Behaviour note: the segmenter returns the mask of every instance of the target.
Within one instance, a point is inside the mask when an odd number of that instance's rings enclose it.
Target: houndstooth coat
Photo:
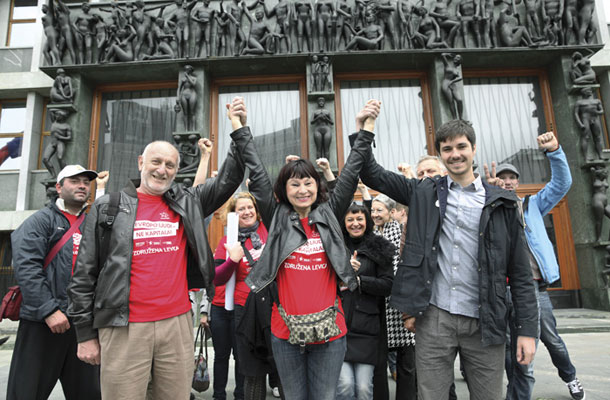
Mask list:
[[[402,320],[400,311],[390,306],[389,303],[390,297],[386,297],[386,312],[387,328],[388,348],[391,349],[402,347],[406,345],[415,345],[415,334],[407,331]],[[393,266],[394,275],[395,275],[400,256],[400,249],[402,229],[400,224],[396,221],[392,220],[383,225],[382,229],[374,232],[381,235],[395,245],[396,250],[394,255]]]

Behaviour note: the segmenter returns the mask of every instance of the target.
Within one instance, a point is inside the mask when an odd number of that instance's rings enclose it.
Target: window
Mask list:
[[[268,83],[261,83],[266,80],[256,79],[250,79],[246,82],[261,82],[256,84],[245,83],[241,84],[229,81],[216,83],[217,97],[218,105],[216,109],[217,127],[217,137],[214,141],[214,145],[217,149],[217,167],[221,165],[228,151],[230,142],[229,134],[232,130],[230,122],[226,116],[225,104],[230,103],[235,96],[243,97],[248,109],[248,124],[251,129],[258,152],[273,182],[285,162],[285,156],[291,154],[307,156],[307,144],[303,138],[304,130],[303,124],[304,106],[301,95],[304,91],[304,80],[283,77],[276,79],[267,79]]]
[[[99,149],[92,148],[93,154],[97,153],[97,157],[93,160],[98,170],[109,170],[111,177],[107,191],[116,191],[122,188],[128,179],[139,178],[137,156],[141,154],[146,144],[156,140],[165,140],[173,143],[172,134],[175,130],[176,114],[174,110],[176,95],[176,83],[167,84],[160,84],[154,89],[148,89],[153,85],[142,85],[129,87],[124,85],[120,90],[99,91],[94,106],[94,112],[98,112],[93,123],[97,125],[96,141]]]
[[[23,134],[25,126],[26,110],[25,100],[21,101],[6,101],[0,102],[0,170],[12,170],[19,169]]]
[[[36,17],[38,12],[36,0],[11,0],[11,5],[7,41],[6,45],[10,47],[31,47],[35,44],[37,30],[36,27]]]
[[[341,131],[337,130],[342,140],[343,161],[348,156],[350,148],[348,136],[355,131],[355,116],[369,99],[379,99],[382,103],[382,110],[375,126],[376,136],[373,152],[378,163],[389,170],[395,171],[398,164],[404,161],[414,166],[421,156],[432,152],[430,137],[426,135],[427,127],[431,127],[430,107],[424,108],[429,98],[427,90],[425,74],[388,74],[377,76],[367,76],[365,80],[353,75],[338,75],[336,79],[339,86],[339,99],[341,119]]]
[[[1,261],[0,270],[0,293],[6,293],[9,287],[15,285],[16,281],[14,275],[12,265],[12,257],[10,235],[11,232],[0,232],[0,263]]]
[[[514,164],[520,172],[520,184],[536,184],[548,182],[550,178],[550,169],[545,156],[538,149],[536,137],[549,130],[550,126],[546,113],[541,84],[546,84],[546,80],[536,75],[516,76],[496,76],[470,77],[464,71],[464,99],[466,116],[472,123],[477,135],[477,149],[475,160],[478,172],[482,173],[484,163],[489,164],[493,161]]]

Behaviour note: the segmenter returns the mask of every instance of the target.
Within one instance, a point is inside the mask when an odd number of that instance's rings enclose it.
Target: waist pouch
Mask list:
[[[340,334],[341,332],[336,322],[338,307],[338,299],[335,299],[334,305],[316,313],[297,315],[289,315],[279,303],[278,310],[282,318],[286,324],[290,333],[288,343],[295,345],[300,345],[303,352],[305,345],[318,342],[328,342],[331,338]]]

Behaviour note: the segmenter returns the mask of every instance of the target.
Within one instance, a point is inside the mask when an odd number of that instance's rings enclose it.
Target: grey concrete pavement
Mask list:
[[[560,332],[567,346],[573,363],[576,367],[578,376],[585,388],[587,400],[610,400],[610,312],[581,309],[566,309],[562,310],[554,310]],[[558,375],[544,346],[540,344],[535,361],[535,372],[536,382],[533,399],[538,400],[571,400],[565,385]],[[12,336],[8,343],[0,348],[0,399],[5,399],[8,375],[17,323],[10,321],[2,321],[0,325],[0,336],[8,334]],[[456,363],[456,389],[459,400],[464,400],[469,398],[467,386],[460,374]],[[51,395],[50,400],[59,400],[64,398],[60,385],[58,384]],[[197,399],[212,400],[211,388],[205,392],[197,395]],[[230,373],[228,388],[228,399],[232,398],[232,390],[234,386],[234,379]],[[390,398],[394,400],[395,392],[395,383],[390,379]],[[273,399],[270,389],[266,399]],[[213,361],[213,351],[210,347],[210,360]]]

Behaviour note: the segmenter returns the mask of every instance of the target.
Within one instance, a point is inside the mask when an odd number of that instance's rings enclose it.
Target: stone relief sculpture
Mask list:
[[[606,167],[602,166],[590,167],[590,169],[593,174],[593,193],[591,201],[591,205],[594,216],[596,237],[598,242],[602,242],[602,228],[604,217],[610,218],[610,207],[608,204],[607,190],[609,186],[607,181],[608,173]]]
[[[330,111],[325,109],[325,101],[324,97],[319,97],[317,101],[318,107],[314,112],[311,123],[314,128],[314,141],[316,149],[317,158],[325,158],[330,159],[329,152],[330,154],[330,146],[333,134],[331,126],[334,125]]]
[[[75,95],[72,85],[71,78],[65,74],[64,68],[58,68],[57,71],[57,75],[51,88],[50,93],[50,99],[52,103],[73,103]]]
[[[190,65],[186,65],[184,68],[184,72],[183,76],[180,80],[177,92],[177,96],[175,110],[177,112],[182,112],[184,127],[188,132],[196,130],[195,121],[195,113],[197,105],[197,92],[196,87],[197,83],[197,79],[194,73],[194,68]]]
[[[593,138],[594,147],[597,159],[602,160],[603,140],[602,135],[601,116],[603,113],[602,102],[598,99],[594,98],[592,89],[589,87],[581,88],[582,98],[576,102],[574,110],[574,117],[581,131],[581,135],[579,141],[583,157],[588,161],[593,161],[589,155],[588,151],[589,143]]]
[[[53,0],[49,0],[48,4],[43,4],[41,8],[43,15],[41,19],[46,39],[42,49],[45,60],[48,65],[57,65],[61,64],[61,60],[58,47],[60,35],[57,24],[53,2]]]
[[[441,55],[444,66],[444,76],[441,87],[443,95],[450,106],[453,119],[463,119],[463,110],[464,106],[463,95],[463,79],[461,71],[461,56],[448,53],[442,53]]]
[[[331,75],[331,71],[330,58],[326,55],[322,55],[321,60],[319,62],[320,66],[319,83],[319,87],[320,91],[328,91],[328,92],[332,91],[332,87],[330,79]]]
[[[42,51],[47,65],[118,62],[196,57],[283,54],[319,51],[386,50],[425,48],[492,48],[498,45],[506,47],[536,47],[549,45],[558,46],[570,44],[589,45],[596,41],[599,32],[594,18],[596,0],[452,0],[436,0],[426,3],[421,0],[277,0],[268,4],[269,0],[255,0],[250,4],[243,0],[182,0],[149,6],[142,0],[130,0],[123,7],[114,1],[96,8],[92,3],[82,3],[80,12],[73,12],[60,0],[48,0],[43,7],[42,23],[46,38]],[[256,9],[242,26],[243,13],[260,7],[262,15]],[[160,10],[156,17],[151,14],[152,10]]]
[[[63,169],[66,165],[64,159],[65,143],[72,139],[72,130],[70,126],[66,121],[69,112],[62,110],[53,110],[51,114],[52,123],[50,129],[50,143],[45,147],[42,158],[42,162],[45,166],[53,178],[56,178],[57,172],[53,164],[53,159],[55,158],[59,166],[59,170]]]
[[[319,62],[319,58],[318,55],[314,55],[311,57],[310,72],[311,76],[310,77],[310,86],[312,92],[320,92],[320,80],[321,66]]]
[[[307,43],[307,51],[313,51],[313,39],[312,22],[314,10],[313,3],[307,0],[297,0],[293,3],[294,9],[293,17],[296,25],[297,45],[297,52],[300,53],[304,51],[304,43]]]

